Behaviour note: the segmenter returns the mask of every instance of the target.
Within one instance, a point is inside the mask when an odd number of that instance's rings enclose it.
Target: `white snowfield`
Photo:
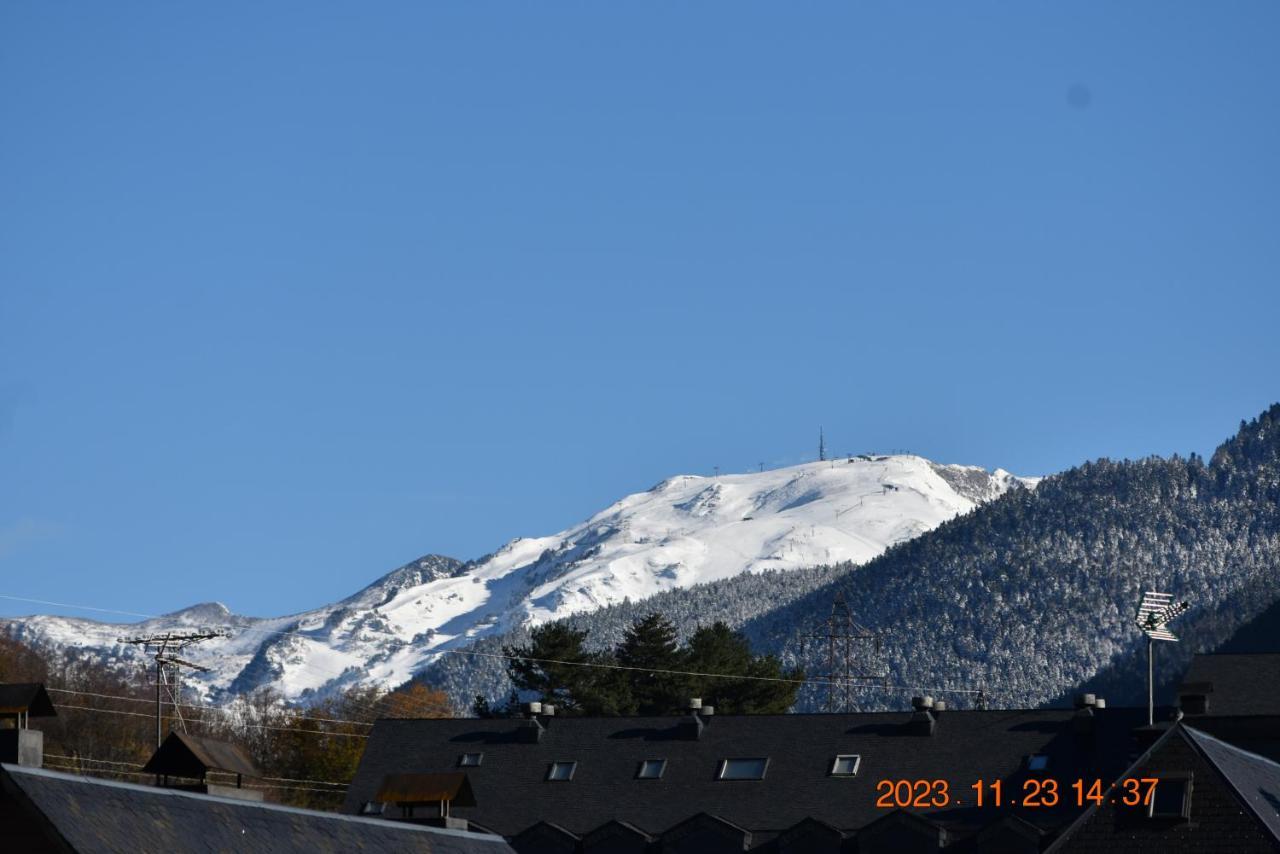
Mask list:
[[[358,683],[399,684],[446,652],[517,624],[535,624],[619,602],[749,572],[785,570],[846,561],[861,563],[1019,485],[1033,488],[1038,480],[974,467],[938,465],[916,455],[850,457],[754,473],[671,477],[647,491],[627,496],[584,522],[552,536],[514,539],[493,554],[468,563],[431,555],[396,570],[341,602],[292,616],[262,619],[237,616],[213,602],[138,624],[113,624],[52,615],[8,620],[7,632],[34,645],[57,649],[79,648],[112,663],[137,662],[138,649],[119,644],[116,638],[175,627],[220,626],[232,628],[233,637],[192,648],[187,655],[213,670],[190,678],[189,684],[217,703],[268,686],[291,699],[304,699]]]

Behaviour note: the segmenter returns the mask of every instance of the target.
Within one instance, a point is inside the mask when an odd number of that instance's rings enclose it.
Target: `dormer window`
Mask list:
[[[648,759],[640,762],[636,776],[637,779],[646,780],[657,780],[661,778],[665,769],[666,759]]]
[[[572,780],[573,775],[576,769],[576,761],[557,761],[550,764],[546,778],[547,781],[567,782]]]
[[[731,758],[721,760],[717,779],[727,781],[742,781],[763,780],[766,772],[769,759],[765,758]]]
[[[483,753],[465,753],[460,756],[458,763],[459,767],[480,767],[483,757]]]
[[[860,755],[837,755],[830,770],[829,775],[839,777],[853,777],[857,774],[860,764]]]

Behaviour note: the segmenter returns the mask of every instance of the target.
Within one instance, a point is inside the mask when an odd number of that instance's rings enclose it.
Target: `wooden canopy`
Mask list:
[[[24,714],[28,716],[45,717],[56,716],[56,711],[42,683],[9,683],[0,685],[0,715],[15,715]]]
[[[443,773],[394,773],[385,776],[376,796],[376,800],[384,803],[409,804],[423,804],[437,802],[447,802],[459,806],[468,807],[476,805],[475,797],[466,774],[462,772]]]
[[[227,772],[247,777],[262,777],[261,773],[241,747],[228,743],[174,731],[169,735],[143,768],[143,772],[160,775],[203,779],[208,770]]]

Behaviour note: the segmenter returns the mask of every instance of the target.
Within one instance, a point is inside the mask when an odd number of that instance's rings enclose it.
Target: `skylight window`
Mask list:
[[[572,780],[573,775],[576,768],[576,761],[558,761],[550,763],[546,779],[549,781],[559,781],[566,782]]]
[[[1042,771],[1047,769],[1049,759],[1048,755],[1038,754],[1028,756],[1027,763],[1027,769],[1033,771]]]
[[[1155,819],[1184,819],[1189,818],[1192,782],[1189,778],[1161,778],[1156,785],[1155,791],[1148,808],[1148,817]]]
[[[764,780],[769,758],[732,758],[722,760],[717,778],[721,780]]]
[[[458,763],[460,767],[477,767],[481,765],[483,753],[465,753],[461,755]]]
[[[860,755],[837,755],[830,771],[830,776],[847,777],[851,777],[856,776],[860,763]]]
[[[666,759],[649,759],[641,761],[636,774],[637,779],[648,780],[656,780],[661,778],[665,769]]]

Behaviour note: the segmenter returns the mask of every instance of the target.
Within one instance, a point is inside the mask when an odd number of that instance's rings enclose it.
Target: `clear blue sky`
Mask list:
[[[216,598],[245,613],[276,614],[330,602],[423,552],[478,557],[514,536],[548,534],[670,474],[791,464],[814,455],[819,424],[836,452],[906,448],[936,459],[1046,474],[1092,457],[1204,452],[1280,396],[1280,55],[1278,3],[1182,3],[57,3],[10,0],[0,14],[0,592],[154,613]],[[52,610],[0,602],[0,614]]]

